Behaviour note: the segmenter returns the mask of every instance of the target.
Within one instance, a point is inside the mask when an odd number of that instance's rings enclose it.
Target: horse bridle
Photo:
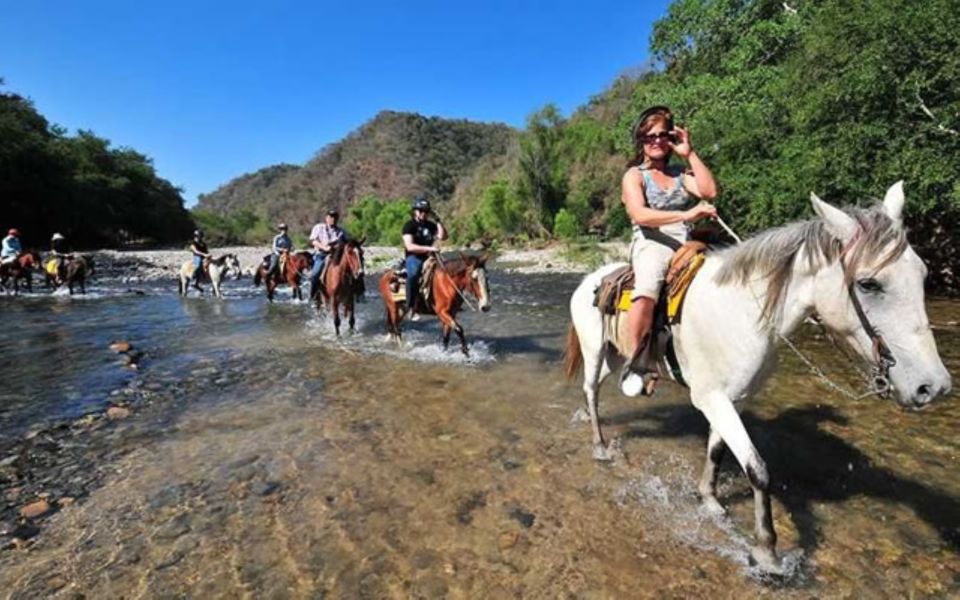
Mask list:
[[[893,389],[889,377],[890,370],[897,362],[885,340],[868,319],[855,289],[856,279],[852,277],[847,287],[849,297],[861,326],[872,342],[872,351],[874,363],[871,372],[874,392],[881,396],[885,396]],[[841,255],[841,266],[846,273],[846,266]]]

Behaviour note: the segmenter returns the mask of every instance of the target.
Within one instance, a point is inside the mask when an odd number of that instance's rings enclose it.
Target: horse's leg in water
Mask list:
[[[349,316],[348,318],[349,330],[351,334],[355,332],[355,306],[353,297],[352,297],[345,301],[345,308],[348,312]]]
[[[581,344],[584,380],[582,388],[585,396],[587,411],[591,423],[593,442],[593,459],[600,461],[608,461],[613,460],[613,456],[604,439],[599,421],[599,392],[600,384],[610,372],[609,366],[604,358],[605,350],[603,346],[597,351],[586,352]]]
[[[339,301],[335,294],[331,299],[331,305],[332,313],[334,318],[334,322],[336,334],[339,338],[340,332],[340,328],[341,320],[339,306]]]
[[[708,439],[705,466],[698,488],[704,506],[711,512],[715,514],[722,514],[726,512],[717,499],[716,494],[716,487],[722,461],[727,451],[726,445],[718,432],[711,427]]]
[[[445,336],[445,348],[449,335],[449,328],[456,332],[459,338],[461,345],[461,350],[465,356],[469,356],[469,352],[466,341],[464,332],[462,326],[457,322],[448,308],[442,310],[438,310],[437,315],[444,324],[446,333]]]
[[[753,444],[731,399],[722,391],[713,391],[700,396],[696,394],[691,395],[694,404],[705,416],[711,425],[711,440],[714,431],[732,452],[745,472],[753,489],[755,505],[755,534],[757,543],[752,549],[753,558],[765,570],[772,573],[782,572],[782,567],[775,550],[777,538],[773,525],[769,485],[769,475],[765,464]]]

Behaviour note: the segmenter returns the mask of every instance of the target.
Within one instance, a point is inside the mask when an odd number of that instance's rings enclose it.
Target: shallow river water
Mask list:
[[[227,283],[227,299],[179,298],[166,288],[94,285],[89,297],[0,297],[0,509],[0,597],[179,597],[538,598],[949,597],[960,593],[960,492],[957,394],[920,413],[900,411],[891,400],[843,398],[821,385],[796,358],[782,351],[778,372],[745,413],[745,422],[773,476],[775,521],[789,574],[780,580],[762,577],[747,561],[753,514],[750,489],[731,458],[725,463],[720,488],[727,517],[710,516],[700,509],[695,489],[704,457],[706,423],[677,386],[664,383],[654,399],[626,399],[608,382],[601,392],[601,414],[624,454],[609,465],[591,459],[589,426],[570,419],[582,402],[579,384],[562,378],[559,355],[569,317],[566,304],[578,275],[516,275],[493,271],[491,313],[463,315],[472,358],[441,349],[434,319],[407,325],[406,348],[385,342],[380,301],[372,294],[360,310],[358,334],[335,339],[330,321],[284,294],[272,306],[245,281]],[[928,308],[942,356],[954,377],[960,372],[960,302],[933,300]],[[801,345],[835,379],[852,388],[862,385],[842,354],[812,329],[799,335]],[[116,339],[134,345],[136,370],[107,346]],[[18,511],[41,499],[51,507],[46,515],[24,520]]]

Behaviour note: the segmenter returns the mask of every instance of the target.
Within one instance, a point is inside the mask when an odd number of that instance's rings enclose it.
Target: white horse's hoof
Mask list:
[[[593,458],[598,461],[605,462],[611,462],[614,458],[613,453],[607,447],[602,444],[595,444],[593,447]]]
[[[570,422],[571,425],[590,422],[590,416],[588,411],[584,407],[579,407],[572,416]]]
[[[751,557],[757,567],[767,575],[778,576],[782,576],[786,573],[783,563],[776,555],[775,551],[765,547],[753,546],[751,549]]]
[[[620,389],[623,395],[630,397],[636,397],[641,395],[644,390],[644,381],[642,375],[630,372],[620,383]]]
[[[726,514],[726,510],[714,496],[704,496],[702,499],[702,507],[705,512],[713,516],[722,516]]]

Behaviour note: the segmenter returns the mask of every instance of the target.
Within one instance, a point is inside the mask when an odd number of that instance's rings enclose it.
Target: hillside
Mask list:
[[[385,111],[337,143],[329,145],[303,166],[276,165],[236,178],[211,193],[200,197],[197,209],[225,216],[248,210],[271,221],[283,218],[295,228],[307,228],[329,205],[343,209],[364,197],[397,198],[423,194],[440,205],[449,202],[461,181],[486,159],[506,154],[519,134],[509,126],[423,116],[416,114]]]

